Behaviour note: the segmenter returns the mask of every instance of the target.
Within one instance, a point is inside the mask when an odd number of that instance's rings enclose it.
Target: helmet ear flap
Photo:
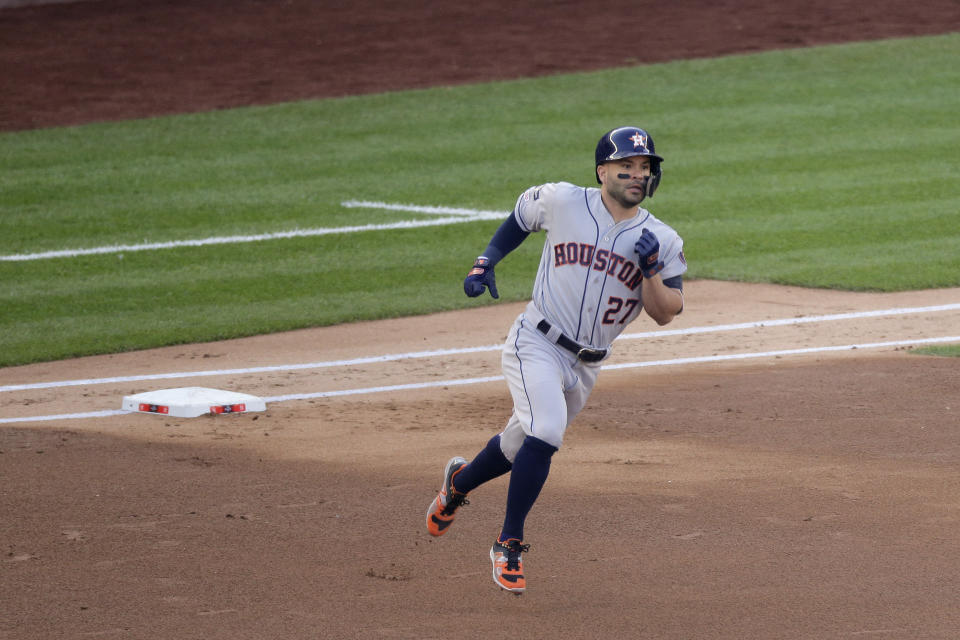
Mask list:
[[[656,172],[658,173],[653,174],[648,178],[646,182],[645,189],[646,197],[652,197],[659,184],[662,175],[660,171]]]

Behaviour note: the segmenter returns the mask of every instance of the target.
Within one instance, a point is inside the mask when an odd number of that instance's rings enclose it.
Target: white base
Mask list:
[[[188,418],[212,414],[242,413],[254,411],[265,411],[266,407],[264,400],[252,395],[201,387],[187,387],[152,391],[123,397],[121,409],[128,411]]]

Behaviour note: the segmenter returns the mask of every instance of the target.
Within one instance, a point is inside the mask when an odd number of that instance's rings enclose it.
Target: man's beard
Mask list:
[[[629,192],[625,188],[614,190],[610,190],[610,194],[623,208],[631,208],[639,205],[646,197],[645,183],[641,185],[641,190],[639,194],[635,195]]]

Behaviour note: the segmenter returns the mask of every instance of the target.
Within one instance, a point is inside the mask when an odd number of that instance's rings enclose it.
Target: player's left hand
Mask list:
[[[665,266],[663,262],[659,261],[659,256],[660,244],[656,235],[648,229],[644,228],[639,239],[635,245],[635,249],[639,255],[638,261],[640,270],[645,278],[651,278],[662,270]]]
[[[495,299],[499,298],[498,292],[496,287],[494,269],[488,258],[481,256],[476,259],[473,267],[464,281],[464,290],[467,296],[472,297],[480,296],[484,292],[485,288],[489,288],[490,294]]]

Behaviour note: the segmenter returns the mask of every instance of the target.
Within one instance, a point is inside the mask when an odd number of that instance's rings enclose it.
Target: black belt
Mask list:
[[[603,349],[595,349],[582,346],[561,333],[556,341],[557,344],[575,354],[579,360],[586,362],[597,362],[603,359],[607,354],[607,350]],[[546,336],[552,327],[546,320],[542,320],[537,324],[537,329]]]

